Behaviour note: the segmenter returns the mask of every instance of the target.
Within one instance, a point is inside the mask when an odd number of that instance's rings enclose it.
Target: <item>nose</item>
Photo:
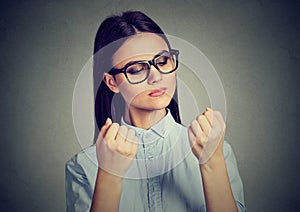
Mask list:
[[[158,82],[162,80],[162,74],[152,65],[151,64],[150,71],[148,79],[148,83],[150,84],[153,84]]]

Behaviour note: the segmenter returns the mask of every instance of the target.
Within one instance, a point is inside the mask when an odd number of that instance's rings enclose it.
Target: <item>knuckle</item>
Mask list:
[[[193,138],[192,140],[191,138],[191,144],[193,148],[197,143],[197,138]]]
[[[118,145],[115,150],[120,153],[124,152],[123,151],[123,148],[119,145]]]
[[[112,129],[117,130],[119,129],[119,124],[117,123],[113,123],[111,126]]]
[[[137,136],[136,136],[134,136],[133,141],[137,147],[139,139]]]
[[[127,157],[128,156],[132,155],[131,149],[130,148],[126,148],[124,151],[124,153]]]
[[[192,127],[195,120],[193,120],[191,121],[189,126]]]
[[[118,134],[123,138],[125,138],[127,134],[127,127],[123,125],[119,127]]]
[[[198,121],[197,120],[193,120],[191,123],[191,126],[197,126],[198,125]]]
[[[218,117],[222,117],[222,115],[220,111],[215,111],[215,113]]]
[[[213,111],[210,110],[207,110],[203,113],[205,114],[209,114]]]
[[[201,122],[207,118],[204,117],[206,116],[202,114],[198,116],[200,117],[198,118],[199,122]]]
[[[127,137],[127,139],[126,140],[131,143],[137,143],[137,140],[139,140],[134,137]]]
[[[206,136],[202,134],[200,137],[201,143],[205,142],[207,138]]]
[[[135,131],[133,129],[129,129],[128,132],[129,137],[130,136],[134,136],[135,135]]]
[[[119,131],[123,132],[127,132],[128,130],[126,126],[125,125],[121,125],[119,128]]]

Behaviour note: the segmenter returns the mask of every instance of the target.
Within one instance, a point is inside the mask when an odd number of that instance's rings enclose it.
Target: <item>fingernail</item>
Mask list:
[[[109,122],[109,118],[110,120],[109,116],[106,120],[105,124],[106,126]]]

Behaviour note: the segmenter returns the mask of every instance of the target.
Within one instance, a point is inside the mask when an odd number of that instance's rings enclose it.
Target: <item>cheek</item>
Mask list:
[[[118,76],[118,78],[116,78],[118,83],[118,87],[121,94],[126,103],[129,104],[133,103],[133,101],[140,101],[144,98],[146,97],[147,99],[149,90],[154,88],[145,84],[140,84],[134,85],[129,83],[124,75],[122,76]],[[176,87],[176,72],[175,72],[168,75],[165,75],[163,80],[162,87],[167,87],[167,92],[168,98],[172,98],[174,94]]]
[[[118,86],[120,92],[123,98],[127,104],[129,104],[139,95],[144,92],[146,92],[147,89],[140,85],[133,85],[127,82],[127,81],[128,80],[124,81],[120,84]]]
[[[169,89],[170,89],[170,91],[174,92],[176,88],[177,83],[176,78],[176,73],[173,74],[172,72],[172,75],[168,75],[170,76],[166,79]]]
[[[124,74],[122,73],[115,75],[115,79],[117,84],[119,85],[126,82],[127,79],[126,78]]]

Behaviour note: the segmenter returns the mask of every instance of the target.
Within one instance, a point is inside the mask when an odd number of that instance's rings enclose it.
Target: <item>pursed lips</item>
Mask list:
[[[152,97],[155,97],[163,95],[166,91],[167,88],[163,87],[163,88],[156,89],[151,91],[148,95]]]

